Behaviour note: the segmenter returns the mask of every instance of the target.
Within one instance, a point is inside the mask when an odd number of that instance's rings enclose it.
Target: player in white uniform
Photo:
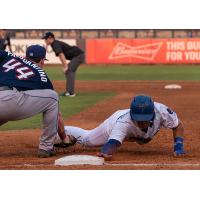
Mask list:
[[[85,130],[77,127],[69,126],[65,126],[66,141],[71,140],[73,144],[73,137],[79,143],[89,147],[99,146],[103,146],[103,147],[99,156],[106,158],[107,160],[111,159],[112,155],[122,143],[125,139],[131,141],[136,142],[140,144],[145,144],[152,140],[152,139],[160,129],[161,127],[168,128],[173,130],[174,144],[174,154],[178,156],[185,154],[183,146],[183,134],[184,130],[181,122],[178,118],[176,113],[166,106],[160,103],[153,102],[150,96],[140,95],[134,98],[131,104],[130,109],[120,110],[113,114],[101,124],[97,127],[91,130]],[[57,141],[55,146],[59,147],[64,146],[64,141]]]

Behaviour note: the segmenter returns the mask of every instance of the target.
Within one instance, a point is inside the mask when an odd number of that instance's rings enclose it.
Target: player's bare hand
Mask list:
[[[186,151],[180,150],[178,151],[174,151],[174,156],[177,157],[184,157],[186,155],[185,152]]]
[[[111,161],[112,159],[112,155],[105,154],[101,153],[97,153],[98,158],[99,157],[103,157],[105,160],[106,161]]]

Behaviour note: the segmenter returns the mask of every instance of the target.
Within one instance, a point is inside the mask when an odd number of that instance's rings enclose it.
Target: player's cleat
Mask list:
[[[75,97],[77,95],[74,93],[75,94],[65,93],[65,96],[70,97]]]
[[[73,97],[77,96],[76,95],[75,93],[73,94],[72,94],[68,92],[64,92],[60,94],[60,96]]]
[[[38,157],[41,158],[47,158],[53,156],[57,155],[55,154],[57,153],[53,150],[45,151],[47,150],[39,149],[38,152]]]

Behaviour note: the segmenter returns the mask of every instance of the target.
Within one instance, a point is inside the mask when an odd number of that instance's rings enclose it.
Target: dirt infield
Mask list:
[[[119,109],[128,108],[131,100],[134,95],[143,93],[151,95],[154,99],[156,101],[163,103],[167,105],[177,112],[185,127],[185,144],[187,155],[182,158],[173,158],[173,139],[171,130],[161,130],[152,141],[148,144],[141,146],[134,143],[125,142],[114,156],[112,161],[108,163],[113,165],[94,166],[79,166],[61,167],[53,165],[55,160],[65,155],[80,154],[85,154],[94,155],[100,150],[97,148],[84,148],[77,146],[65,151],[59,151],[55,157],[44,159],[37,158],[37,148],[40,134],[40,130],[0,131],[0,169],[200,169],[200,91],[200,82],[185,82],[175,81],[173,82],[182,85],[182,90],[165,90],[164,85],[172,83],[171,81],[153,81],[149,82],[139,81],[95,81],[91,82],[81,81],[77,81],[77,91],[116,91],[117,95],[108,100],[100,102],[84,111],[73,116],[64,122],[69,125],[79,126],[88,129],[93,128],[103,121],[107,117],[115,111]],[[58,91],[64,89],[64,82],[60,81],[54,83]]]

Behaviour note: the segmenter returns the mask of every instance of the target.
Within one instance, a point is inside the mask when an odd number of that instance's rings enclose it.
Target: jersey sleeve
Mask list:
[[[161,109],[162,125],[165,128],[171,128],[169,129],[176,128],[178,126],[179,120],[177,114],[168,107],[164,105],[162,105]]]
[[[117,122],[113,128],[111,133],[109,137],[109,140],[112,139],[119,141],[121,143],[122,143],[127,134],[127,132],[128,128],[126,123],[122,122]]]
[[[63,53],[62,47],[60,43],[57,41],[55,41],[52,45],[53,51],[55,52],[56,56],[59,56],[60,53]]]

